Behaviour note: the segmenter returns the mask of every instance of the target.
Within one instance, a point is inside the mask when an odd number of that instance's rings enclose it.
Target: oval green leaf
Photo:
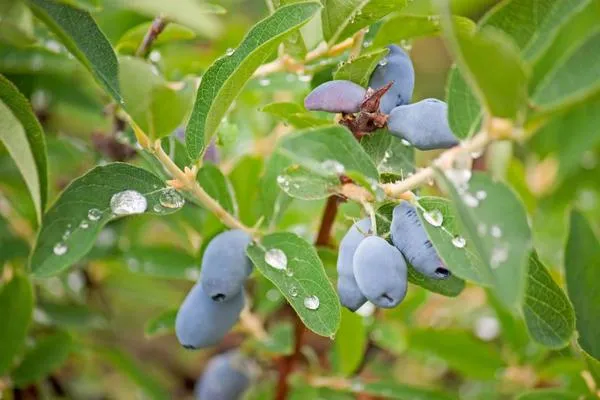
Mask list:
[[[186,131],[186,142],[188,153],[191,159],[196,160],[201,156],[205,147],[216,131],[223,117],[234,100],[255,71],[277,48],[280,43],[290,34],[309,21],[322,6],[317,2],[301,2],[279,8],[276,12],[258,23],[250,30],[242,42],[231,55],[226,55],[212,64],[203,76],[197,95],[194,107]]]
[[[27,331],[32,318],[33,304],[33,290],[30,282],[25,276],[17,275],[10,281],[4,285],[0,292],[0,310],[2,310],[2,319],[6,322],[4,328],[0,330],[0,374],[3,375],[12,365],[14,358],[22,349],[25,342]]]
[[[116,217],[111,211],[110,202],[113,195],[126,190],[134,190],[144,196],[147,202],[146,213],[162,215],[175,211],[175,208],[166,208],[161,205],[160,197],[167,189],[159,178],[144,169],[123,163],[115,163],[95,168],[71,183],[62,193],[44,217],[30,261],[30,269],[35,276],[49,276],[57,274],[82,258],[91,249],[96,238],[103,226]]]
[[[294,309],[302,321],[309,329],[322,336],[331,336],[337,331],[341,317],[341,308],[339,300],[335,291],[324,270],[323,264],[313,246],[303,239],[292,233],[275,233],[262,238],[260,243],[252,243],[247,250],[247,254],[259,271],[277,287]],[[285,269],[279,269],[269,265],[265,259],[267,251],[278,248],[287,257],[287,265]]]

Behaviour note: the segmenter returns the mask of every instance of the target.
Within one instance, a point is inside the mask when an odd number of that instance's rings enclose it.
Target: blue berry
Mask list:
[[[394,107],[401,105],[408,104],[411,100],[414,87],[415,77],[413,65],[407,53],[401,48],[395,45],[388,46],[389,53],[375,69],[370,78],[369,87],[376,90],[381,88],[393,81],[393,84],[380,100],[380,111],[385,114],[389,114]]]
[[[338,254],[337,264],[338,278],[337,287],[340,298],[341,304],[352,311],[356,310],[366,302],[367,300],[358,287],[354,274],[353,263],[353,258],[357,248],[360,243],[370,231],[371,224],[369,218],[365,218],[355,223],[348,231],[340,243]]]
[[[358,112],[366,94],[366,89],[350,81],[340,80],[334,80],[322,84],[317,87],[305,98],[304,103],[306,110],[312,110],[325,111],[335,113],[353,113]]]

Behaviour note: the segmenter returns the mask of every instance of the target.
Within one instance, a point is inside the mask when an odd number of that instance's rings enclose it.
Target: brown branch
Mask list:
[[[168,23],[167,19],[162,16],[157,16],[153,21],[142,42],[136,51],[135,56],[140,57],[145,57],[152,45],[159,35],[165,28]]]

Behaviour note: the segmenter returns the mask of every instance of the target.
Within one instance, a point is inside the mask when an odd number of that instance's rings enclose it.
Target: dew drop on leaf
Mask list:
[[[310,310],[317,310],[319,307],[320,303],[319,298],[313,295],[311,296],[305,297],[303,302],[305,307]]]
[[[484,191],[484,190],[480,190],[475,193],[475,197],[479,200],[484,200],[487,196],[487,192]]]
[[[88,228],[89,226],[89,222],[85,220],[82,220],[79,225],[80,228],[84,230]]]
[[[67,245],[65,243],[61,242],[58,242],[53,248],[53,253],[58,256],[61,256],[67,253],[68,249]]]
[[[479,204],[479,200],[471,194],[469,193],[464,193],[462,197],[463,202],[469,207],[474,208],[478,206]]]
[[[443,219],[444,221],[443,215],[439,210],[436,209],[432,210],[423,212],[423,216],[427,222],[431,225],[435,227],[440,227],[443,223]]]
[[[102,211],[96,208],[93,208],[88,211],[87,218],[91,221],[98,221],[102,216]]]
[[[265,87],[269,86],[271,82],[270,79],[266,78],[261,78],[263,79],[260,79],[258,83],[259,83],[260,86]]]
[[[226,52],[224,53],[228,56],[230,56],[234,54],[235,50],[236,49],[231,48],[227,48]]]
[[[166,208],[172,209],[176,209],[180,208],[185,204],[185,200],[182,195],[173,189],[166,189],[161,193],[159,197],[159,201],[162,206]]]
[[[296,286],[291,286],[289,290],[289,293],[291,297],[296,297],[298,294],[298,290]]]
[[[159,213],[163,212],[163,209],[161,205],[159,204],[155,204],[153,207],[153,211],[157,213]]]
[[[383,66],[382,67],[387,65],[388,63],[388,61],[386,57],[385,57],[379,61],[378,64],[379,66]]]
[[[321,165],[323,169],[327,170],[328,172],[331,171],[336,174],[339,175],[343,174],[345,171],[345,167],[339,162],[335,160],[324,160]]]
[[[407,147],[410,147],[411,145],[411,144],[408,140],[404,139],[401,139],[401,144]]]
[[[294,274],[293,270],[289,269],[285,269],[287,270],[285,272],[286,276],[291,277],[295,276],[294,275]]]
[[[272,248],[265,252],[264,258],[266,263],[270,266],[276,269],[281,270],[285,270],[287,267],[287,257],[285,253],[280,249],[276,248]]]
[[[496,225],[493,225],[490,229],[490,233],[494,238],[498,238],[502,237],[502,231],[500,227]]]
[[[126,191],[119,192],[113,195],[110,201],[111,212],[116,215],[127,215],[143,213],[147,208],[147,199],[140,193],[134,190],[124,190]]]
[[[452,239],[452,243],[455,247],[460,248],[464,248],[466,244],[466,239],[461,236],[456,236]]]
[[[497,246],[492,249],[492,253],[490,259],[490,264],[493,269],[497,268],[508,259],[508,248],[505,246]]]

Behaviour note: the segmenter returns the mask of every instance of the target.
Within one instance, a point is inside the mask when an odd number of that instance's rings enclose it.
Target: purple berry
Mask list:
[[[380,111],[385,114],[389,114],[395,106],[407,104],[411,101],[415,78],[413,65],[411,60],[407,53],[401,48],[394,45],[388,46],[389,54],[381,61],[372,74],[369,83],[369,87],[376,90],[381,88],[393,81],[393,84],[380,100]]]
[[[403,106],[399,106],[393,109],[389,116],[388,123],[388,129],[393,135],[406,140],[420,150],[426,150],[448,148],[455,146],[459,143],[457,139],[453,134],[447,120],[447,103],[436,99],[426,99],[413,104]]]
[[[195,392],[195,398],[198,400],[236,400],[241,399],[244,393],[248,388],[250,384],[250,369],[249,362],[238,350],[232,350],[215,356],[207,363],[203,373],[196,383]]]
[[[391,228],[390,227],[392,241],[398,250],[400,250],[406,259],[416,270],[429,277],[436,279],[445,279],[449,277],[450,273],[434,248],[417,214],[415,207],[404,201],[394,208],[393,213]]]
[[[367,299],[377,306],[384,308],[391,308],[396,306],[404,299],[407,289],[407,265],[401,253],[384,239],[376,236],[370,236],[361,241],[354,255],[353,262],[355,276],[358,286]]]
[[[350,81],[340,80],[334,80],[322,84],[317,87],[305,98],[304,105],[307,110],[312,110],[325,111],[335,113],[353,113],[358,112],[366,94],[366,89]]]
[[[348,231],[340,243],[337,262],[338,279],[337,286],[341,304],[350,310],[355,311],[363,305],[367,300],[358,287],[354,274],[353,263],[353,258],[357,248],[362,240],[366,237],[370,230],[371,225],[369,217],[355,223]]]

